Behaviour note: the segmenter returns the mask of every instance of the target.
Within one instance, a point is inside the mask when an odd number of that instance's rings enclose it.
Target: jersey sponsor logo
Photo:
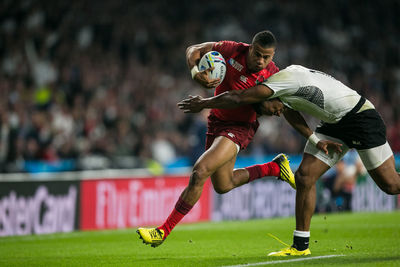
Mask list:
[[[323,109],[324,109],[324,96],[322,90],[315,86],[303,86],[305,87],[300,87],[294,95],[302,98],[314,104]]]
[[[230,65],[238,71],[241,72],[243,69],[245,67],[232,58],[230,58],[228,62],[229,62]]]
[[[242,75],[239,77],[240,81],[241,81],[245,83],[247,83],[248,78],[246,76]]]
[[[352,144],[355,145],[361,145],[361,141],[354,141],[353,139]]]

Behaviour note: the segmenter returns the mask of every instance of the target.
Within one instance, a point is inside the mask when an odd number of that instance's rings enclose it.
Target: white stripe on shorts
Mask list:
[[[373,148],[361,150],[357,150],[358,153],[364,165],[367,170],[372,170],[378,167],[382,164],[389,158],[393,155],[393,153],[387,141],[385,144]],[[337,142],[342,144],[342,153],[335,153],[331,152],[327,155],[321,150],[320,150],[314,145],[307,141],[304,151],[306,153],[308,153],[314,156],[329,166],[332,167],[348,152],[349,148],[342,140],[318,133],[314,133],[322,140],[329,140]]]
[[[367,170],[372,170],[378,167],[382,164],[389,158],[393,155],[393,153],[390,146],[389,145],[387,141],[386,143],[380,146],[369,149],[359,150],[357,151],[364,165]]]

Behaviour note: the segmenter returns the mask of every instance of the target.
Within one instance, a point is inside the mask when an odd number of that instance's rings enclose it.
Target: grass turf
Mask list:
[[[280,218],[261,220],[190,224],[177,226],[173,232],[159,248],[152,248],[141,243],[134,229],[84,232],[30,236],[10,237],[0,238],[0,266],[193,266],[216,266],[233,265],[266,262],[270,265],[274,260],[276,265],[317,266],[327,265],[336,266],[400,266],[400,211],[389,213],[358,213],[317,215],[313,217],[310,245],[312,255],[305,257],[266,257],[269,252],[278,250],[285,247],[267,234],[270,233],[291,244],[294,225],[294,218]],[[339,257],[289,262],[291,260],[328,255],[344,255]]]

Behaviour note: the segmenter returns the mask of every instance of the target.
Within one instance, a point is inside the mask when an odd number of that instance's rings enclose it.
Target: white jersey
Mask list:
[[[353,108],[357,104],[361,97],[359,94],[331,76],[322,72],[306,68],[299,65],[291,65],[268,78],[263,84],[267,86],[275,92],[269,99],[278,97],[286,106],[298,111],[302,111],[328,123],[336,123]]]

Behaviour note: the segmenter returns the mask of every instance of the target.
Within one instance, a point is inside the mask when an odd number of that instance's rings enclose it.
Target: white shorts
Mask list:
[[[372,170],[378,167],[386,161],[390,157],[394,154],[393,153],[387,141],[385,144],[375,147],[368,149],[361,150],[357,150],[358,153],[364,165],[367,170]],[[314,133],[322,140],[329,140],[337,142],[342,144],[342,153],[334,153],[333,151],[329,151],[329,153],[327,156],[323,151],[319,149],[308,141],[307,142],[305,147],[304,152],[310,154],[314,156],[329,166],[332,167],[348,152],[349,148],[342,140],[335,138],[319,133]]]

